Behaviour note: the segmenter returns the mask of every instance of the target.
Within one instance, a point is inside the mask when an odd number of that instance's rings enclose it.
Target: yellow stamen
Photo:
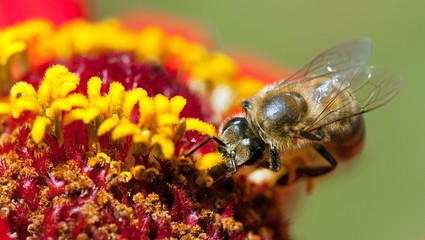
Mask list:
[[[109,163],[111,159],[106,153],[101,152],[97,154],[96,157],[103,159],[106,163]]]
[[[134,167],[134,169],[133,167],[131,171],[133,175],[136,178],[134,179],[140,180],[142,175],[142,171],[143,173],[146,169],[145,166],[141,165],[138,165]]]
[[[68,96],[65,98],[68,104],[69,104],[73,107],[79,107],[86,108],[88,105],[88,99],[83,94],[75,93],[77,94],[72,94]]]
[[[123,117],[128,118],[130,118],[130,115],[135,105],[139,100],[142,97],[146,97],[147,95],[147,93],[144,89],[140,88],[136,88],[126,93],[124,98],[123,107]]]
[[[139,108],[140,114],[139,119],[139,123],[141,126],[148,127],[153,123],[154,119],[153,120],[154,116],[155,110],[153,99],[147,96],[145,97],[141,97],[139,101]]]
[[[156,175],[160,175],[160,173],[158,169],[154,168],[149,168],[145,171],[148,173],[154,173]]]
[[[154,97],[153,102],[154,100],[154,105],[156,113],[159,114],[165,112],[169,109],[169,102],[168,98],[161,94],[158,94]]]
[[[31,135],[33,139],[36,143],[40,143],[43,139],[45,135],[46,127],[51,123],[49,119],[46,117],[44,117],[38,116],[35,120],[33,124],[33,126],[31,130]]]
[[[122,180],[123,182],[128,183],[132,178],[132,177],[131,173],[127,171],[122,171],[124,172],[121,172],[119,176]]]
[[[125,92],[125,88],[124,87],[121,83],[117,82],[112,82],[110,85],[108,96],[110,101],[110,112],[113,113],[117,113],[117,114],[121,113],[124,96]]]
[[[180,113],[186,104],[186,99],[180,96],[174,96],[170,101],[170,110],[172,114],[176,114],[176,115],[180,114]]]
[[[40,85],[38,92],[38,96],[40,101],[43,106],[48,105],[52,97],[54,99],[65,97],[69,93],[74,90],[75,90],[80,81],[78,77],[73,73],[69,72],[67,68],[61,65],[55,65],[46,70],[43,82]]]
[[[196,169],[201,170],[207,170],[211,168],[220,164],[222,164],[225,162],[224,158],[222,154],[218,152],[211,152],[213,153],[208,153],[204,155],[198,160],[196,161],[195,165]]]
[[[89,100],[91,100],[100,97],[100,92],[102,84],[102,80],[98,77],[91,77],[88,82],[87,85],[87,93]]]
[[[146,129],[143,129],[140,133],[133,135],[133,139],[132,139],[134,143],[139,143],[150,144],[151,133],[152,132]]]
[[[111,161],[110,164],[110,168],[117,171],[119,174],[121,171],[121,162],[117,161]]]
[[[98,136],[101,136],[112,130],[119,122],[119,119],[117,115],[115,114],[113,115],[102,122],[102,123],[99,127],[97,133]]]
[[[84,109],[78,108],[80,109],[75,109],[69,112],[64,118],[63,123],[65,126],[75,121],[80,120],[87,124],[88,123],[95,119],[100,113],[100,111],[99,110],[95,108],[90,108]]]
[[[203,134],[211,136],[217,136],[216,130],[214,126],[211,124],[207,123],[195,118],[187,118],[185,119],[186,123],[186,129],[187,131],[192,130],[197,131]]]
[[[18,99],[13,103],[12,112],[12,116],[15,118],[19,118],[20,114],[24,111],[29,111],[35,113],[39,113],[41,110],[39,103],[35,100],[30,98],[22,97]]]
[[[141,131],[137,126],[137,125],[132,123],[128,121],[122,121],[116,126],[112,132],[112,140],[118,140],[118,139],[140,133]]]
[[[175,151],[174,144],[172,141],[173,140],[168,139],[161,135],[157,134],[155,134],[152,138],[152,144],[158,144],[161,146],[161,150],[163,154],[165,159],[171,159],[174,154],[174,149]]]
[[[20,99],[22,98],[26,98],[30,99],[35,100],[37,96],[36,92],[33,86],[30,84],[26,82],[16,82],[18,83],[14,84],[10,91],[10,95],[12,99],[13,100],[11,101]]]

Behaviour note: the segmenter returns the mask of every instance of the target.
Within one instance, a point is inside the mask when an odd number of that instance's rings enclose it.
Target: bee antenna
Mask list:
[[[206,144],[211,140],[213,140],[218,143],[218,144],[222,146],[226,146],[226,144],[222,141],[216,137],[215,136],[211,136],[209,137],[193,149],[187,154],[183,157],[187,157],[191,155],[200,148]]]

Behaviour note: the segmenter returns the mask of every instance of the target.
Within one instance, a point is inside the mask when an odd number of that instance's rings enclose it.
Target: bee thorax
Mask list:
[[[260,128],[267,134],[278,134],[282,135],[290,127],[297,125],[303,118],[307,112],[307,104],[304,99],[299,93],[293,92],[287,92],[289,93],[278,94],[267,97],[262,101],[256,114]]]

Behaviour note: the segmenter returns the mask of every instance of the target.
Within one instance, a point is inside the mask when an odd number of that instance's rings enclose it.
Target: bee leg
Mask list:
[[[312,168],[312,167],[301,168],[297,169],[297,173],[303,176],[308,178],[320,176],[328,173],[335,169],[337,165],[337,162],[333,156],[321,145],[316,145],[318,146],[315,146],[316,151],[329,162],[330,166],[320,167],[316,167]]]
[[[332,168],[329,171],[333,169],[337,166],[337,162],[333,156],[321,145],[317,145],[315,148],[317,152],[329,162]]]
[[[311,133],[303,131],[299,131],[298,134],[302,137],[306,139],[317,141],[321,141],[323,138],[322,134],[319,132],[316,134]]]
[[[279,154],[279,153],[275,147],[271,145],[270,148],[270,166],[268,166],[272,169],[270,170],[277,171],[281,168],[281,160]]]
[[[232,153],[231,152],[230,157],[232,165],[232,170],[234,171],[227,173],[229,174],[226,174],[225,178],[229,178],[230,177],[237,172],[237,166],[235,158],[235,153],[233,150]]]

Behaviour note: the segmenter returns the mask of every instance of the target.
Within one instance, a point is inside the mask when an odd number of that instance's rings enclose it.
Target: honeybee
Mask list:
[[[219,150],[224,156],[226,160],[226,165],[230,170],[227,177],[237,172],[238,166],[254,164],[264,159],[270,169],[277,172],[281,168],[283,156],[310,149],[314,150],[327,161],[328,166],[322,167],[309,167],[304,164],[298,164],[296,171],[312,177],[324,174],[333,170],[337,165],[337,160],[352,158],[359,152],[363,144],[365,132],[362,114],[382,106],[396,96],[402,86],[402,77],[388,70],[366,65],[372,53],[372,41],[368,39],[354,39],[339,44],[321,53],[289,78],[277,82],[264,88],[250,98],[241,102],[244,112],[226,119],[219,129],[219,138],[211,138],[219,144]]]

